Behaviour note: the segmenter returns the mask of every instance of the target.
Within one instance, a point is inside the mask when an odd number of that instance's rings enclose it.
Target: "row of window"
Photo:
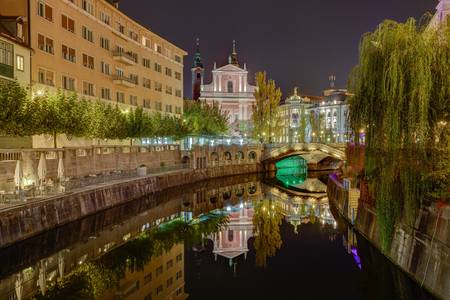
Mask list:
[[[53,40],[41,34],[38,34],[38,48],[50,54],[54,54],[54,44]],[[61,50],[62,56],[64,59],[73,63],[76,63],[77,57],[75,49],[63,44]],[[82,55],[82,65],[90,69],[95,69],[94,57],[84,53]],[[110,69],[109,64],[102,61],[101,64],[101,71],[103,74],[110,75]],[[161,72],[162,68],[161,64],[155,63],[155,71]],[[165,70],[167,76],[172,76],[172,69],[166,67]],[[150,66],[150,60],[144,59],[143,64],[146,68]],[[119,68],[115,68],[117,69],[116,75],[123,76],[123,70]],[[181,72],[175,72],[175,79],[181,80]],[[172,94],[172,87],[166,89],[166,94]],[[178,90],[174,93],[179,97],[181,97],[181,90]],[[138,75],[131,75],[129,76],[135,78],[137,83]],[[162,91],[162,87],[154,89],[158,91]],[[143,86],[150,88],[149,83]],[[3,52],[0,48],[0,56]],[[145,82],[148,83],[148,80]]]
[[[38,4],[37,13],[40,16],[51,22],[54,20],[53,8],[46,3],[45,0],[39,0]],[[142,35],[142,45],[157,52],[167,57],[172,58],[172,52],[170,49],[164,48],[158,43],[154,43],[154,47],[152,49],[150,39]],[[127,33],[124,25],[118,20],[115,24],[115,29],[122,34],[127,36],[136,42],[139,42],[139,34],[130,29]],[[75,34],[75,21],[71,18],[65,15],[62,15],[62,27]],[[81,8],[88,13],[95,16],[94,4],[89,0],[81,0]],[[100,11],[99,18],[105,25],[112,26],[112,20],[111,15],[104,11]],[[83,38],[93,42],[93,32],[84,26],[83,25],[82,32]],[[177,63],[182,63],[182,57],[174,53],[173,58]],[[75,0],[70,0],[72,3],[77,4]]]
[[[39,83],[48,85],[55,86],[54,77],[54,73],[51,71],[43,69],[38,69],[38,79]],[[61,87],[66,90],[72,91],[76,91],[76,82],[75,78],[63,75],[62,78]],[[82,87],[82,91],[83,95],[95,97],[96,96],[94,84],[83,80]],[[112,100],[112,96],[111,89],[107,88],[100,88],[100,98],[106,100]],[[172,113],[181,114],[181,107],[175,105],[175,110],[174,112],[171,105],[165,105],[165,112]],[[116,92],[115,96],[115,100],[120,103],[126,103],[125,93],[121,92]],[[134,95],[129,95],[129,100],[128,104],[136,106],[138,105],[138,97]],[[162,102],[154,101],[154,110],[163,111]],[[143,99],[143,104],[144,108],[152,108],[150,99]]]

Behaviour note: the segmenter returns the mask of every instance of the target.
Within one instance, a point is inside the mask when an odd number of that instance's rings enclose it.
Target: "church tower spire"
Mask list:
[[[191,69],[192,77],[192,98],[193,100],[197,100],[200,98],[201,94],[201,87],[203,84],[204,72],[204,68],[201,57],[200,47],[200,43],[199,38],[197,38],[196,43],[196,51],[194,57],[193,65]]]
[[[233,40],[233,47],[231,56],[229,58],[229,63],[239,67],[239,64],[237,56],[236,46],[236,42],[237,41]]]
[[[196,50],[194,58],[193,67],[193,68],[197,68],[198,67],[203,68],[203,65],[201,57],[200,46],[200,41],[198,37],[196,40]]]

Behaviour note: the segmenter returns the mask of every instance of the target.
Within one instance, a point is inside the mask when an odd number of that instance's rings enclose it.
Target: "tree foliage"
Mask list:
[[[187,122],[183,123],[182,118],[173,115],[157,113],[149,113],[140,108],[123,110],[117,105],[107,104],[101,101],[90,101],[83,98],[79,99],[75,93],[68,95],[60,90],[54,94],[46,94],[32,98],[17,82],[6,81],[0,83],[0,104],[3,108],[0,114],[0,135],[25,136],[45,134],[52,135],[54,140],[54,147],[56,147],[57,135],[64,134],[70,137],[82,137],[98,139],[134,139],[160,137],[171,137],[175,139],[180,139],[189,134],[218,134],[226,131],[227,118],[216,105],[211,106],[195,104],[193,109],[188,109]],[[196,127],[189,127],[193,124],[200,124]]]
[[[25,120],[27,120],[26,112],[24,108],[27,100],[27,91],[20,86],[18,82],[14,81],[13,82],[0,80],[0,102],[1,106],[0,115],[0,134],[4,135],[27,136],[30,128],[25,124]]]
[[[229,131],[228,124],[228,120],[229,116],[225,113],[221,111],[218,104],[216,102],[209,106],[206,102],[196,101],[185,101],[184,108],[184,125],[189,128],[191,133],[197,135],[219,135],[224,134]]]
[[[267,80],[266,72],[259,72],[255,74],[257,87],[254,93],[256,102],[253,106],[253,110],[252,119],[254,128],[253,129],[253,134],[254,138],[259,140],[264,143],[273,141],[273,139],[281,134],[282,127],[281,118],[278,112],[278,108],[282,95],[281,90],[277,88],[274,80]]]
[[[380,227],[382,248],[387,249],[391,240],[395,224],[399,217],[404,216],[407,222],[413,226],[417,210],[424,197],[438,197],[442,199],[449,199],[449,165],[450,153],[449,130],[450,95],[450,54],[449,29],[443,28],[434,30],[417,25],[414,19],[410,19],[405,23],[386,21],[379,25],[375,32],[366,34],[361,40],[359,63],[352,73],[350,80],[350,87],[355,96],[350,99],[350,122],[357,142],[360,132],[365,132],[366,151],[365,174],[370,183],[371,190],[377,201],[376,208]]]

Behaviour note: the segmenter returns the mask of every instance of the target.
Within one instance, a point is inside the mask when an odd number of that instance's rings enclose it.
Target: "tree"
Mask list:
[[[434,30],[418,26],[413,18],[404,23],[386,21],[379,25],[376,31],[363,36],[360,46],[359,63],[352,72],[350,79],[350,88],[354,95],[350,100],[350,112],[349,119],[356,142],[359,142],[359,132],[365,133],[365,177],[369,182],[370,190],[376,200],[376,208],[382,249],[387,250],[392,238],[395,223],[403,216],[409,225],[414,225],[417,212],[424,198],[440,195],[448,202],[449,196],[448,190],[450,174],[448,167],[450,158],[449,136],[450,96],[450,81],[448,76],[450,67],[450,29],[445,27]]]
[[[46,95],[42,97],[38,97],[34,100],[39,102],[39,111],[37,112],[40,116],[40,124],[36,124],[38,129],[37,129],[39,134],[49,134],[53,136],[54,147],[57,148],[57,135],[59,134],[68,133],[67,127],[70,119],[77,119],[70,116],[72,109],[66,110],[68,106],[66,102],[67,100],[65,94],[60,91],[59,90],[56,94]]]
[[[127,135],[130,139],[130,145],[132,145],[134,137],[135,138],[141,138],[145,136],[145,120],[146,116],[144,114],[143,109],[138,107],[139,108],[137,108],[126,113],[127,125]]]
[[[189,134],[200,135],[220,135],[225,133],[229,130],[228,125],[228,115],[220,110],[219,105],[216,103],[209,105],[205,102],[197,101],[185,101],[184,106],[184,114],[183,116],[184,124],[189,130]]]
[[[29,127],[26,125],[27,117],[25,109],[28,96],[26,90],[16,81],[4,81],[0,80],[0,105],[2,109],[0,111],[0,134],[16,136],[23,136],[29,134]]]
[[[256,81],[257,87],[254,93],[256,102],[253,107],[253,112],[252,119],[254,128],[253,133],[254,138],[258,139],[264,143],[268,142],[271,143],[274,137],[280,135],[282,129],[281,126],[281,119],[278,113],[278,108],[282,95],[281,90],[277,88],[274,80],[266,80],[266,72],[258,72],[256,75]]]

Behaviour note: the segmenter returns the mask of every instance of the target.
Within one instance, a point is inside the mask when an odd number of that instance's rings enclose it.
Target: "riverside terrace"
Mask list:
[[[308,168],[314,169],[327,158],[334,158],[341,159],[345,155],[338,145],[307,144],[283,145],[272,145],[263,149],[262,145],[252,144],[239,144],[208,146],[193,145],[189,150],[181,150],[180,145],[109,146],[75,147],[31,149],[0,149],[0,208],[9,207],[31,201],[55,196],[96,185],[105,185],[123,180],[128,180],[152,174],[187,169],[198,170],[233,165],[240,165],[266,163],[292,155],[301,155],[308,159],[312,155],[311,163]]]
[[[101,146],[53,149],[16,149],[0,150],[0,207],[4,208],[23,204],[35,200],[41,200],[48,197],[60,195],[98,184],[104,185],[122,180],[127,180],[157,173],[188,169],[196,170],[231,165],[255,164],[259,162],[261,157],[261,146],[251,145],[219,145],[214,147],[200,146],[194,146],[190,151],[182,151],[179,145],[161,145],[157,146]]]

